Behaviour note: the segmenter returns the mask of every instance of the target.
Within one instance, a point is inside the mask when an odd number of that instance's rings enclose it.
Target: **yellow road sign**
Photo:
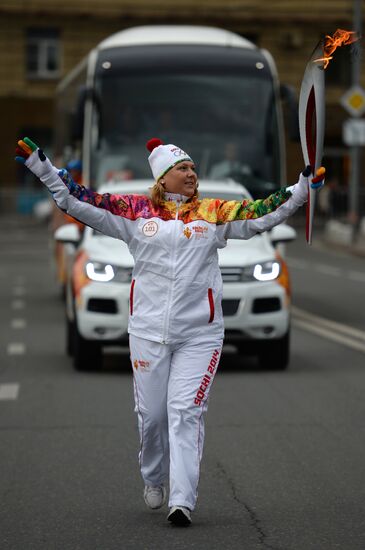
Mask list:
[[[341,104],[349,114],[355,117],[360,117],[365,111],[365,91],[359,86],[353,86],[341,97],[340,102]]]

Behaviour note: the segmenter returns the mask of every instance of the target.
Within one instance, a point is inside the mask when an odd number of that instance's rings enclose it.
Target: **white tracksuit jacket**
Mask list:
[[[218,263],[217,249],[225,247],[228,238],[247,239],[284,221],[307,199],[308,179],[300,175],[298,183],[291,188],[281,190],[264,200],[239,202],[210,199],[190,200],[183,196],[166,193],[166,201],[156,209],[148,197],[133,195],[101,195],[74,183],[66,171],[59,171],[47,160],[41,162],[36,150],[26,162],[26,166],[41,179],[51,192],[57,205],[71,216],[105,234],[123,240],[127,243],[135,261],[131,287],[129,328],[131,357],[134,379],[135,410],[137,414],[141,445],[139,456],[141,471],[145,484],[155,486],[170,481],[170,506],[179,505],[194,509],[196,503],[200,461],[204,442],[204,427],[203,414],[207,410],[208,398],[220,357],[223,338],[222,281]]]
[[[36,150],[26,162],[26,166],[37,175],[50,190],[57,205],[69,215],[103,233],[126,242],[135,261],[130,299],[129,333],[160,343],[172,343],[185,340],[198,334],[208,334],[213,338],[223,336],[222,293],[222,281],[218,263],[217,249],[225,247],[228,238],[248,239],[257,233],[265,231],[282,222],[307,200],[308,179],[301,175],[298,183],[290,188],[282,189],[264,200],[236,202],[211,199],[187,201],[186,197],[167,193],[165,203],[159,208],[154,208],[149,197],[133,195],[100,195],[73,182],[66,171],[59,171],[47,160],[41,163]]]

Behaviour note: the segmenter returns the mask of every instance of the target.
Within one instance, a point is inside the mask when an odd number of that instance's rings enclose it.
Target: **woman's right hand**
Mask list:
[[[39,149],[37,145],[32,141],[28,138],[26,136],[23,140],[19,140],[16,148],[16,152],[17,156],[15,158],[16,161],[20,163],[25,164],[26,160],[30,157],[32,153],[38,149]]]
[[[46,176],[52,169],[52,164],[41,149],[31,140],[27,136],[23,139],[18,141],[15,160],[20,163],[26,165],[37,177],[42,178],[42,176]]]

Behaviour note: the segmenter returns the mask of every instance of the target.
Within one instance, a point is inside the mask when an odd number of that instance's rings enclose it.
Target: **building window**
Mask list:
[[[60,45],[59,32],[54,29],[30,29],[27,31],[26,44],[26,69],[28,78],[38,78],[45,79],[56,78],[60,76]]]

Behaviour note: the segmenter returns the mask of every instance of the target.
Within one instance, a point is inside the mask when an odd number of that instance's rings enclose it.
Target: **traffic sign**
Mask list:
[[[360,117],[365,111],[365,90],[359,86],[356,85],[351,87],[341,98],[340,101],[341,104],[350,115],[356,117]]]
[[[365,145],[365,119],[351,118],[345,121],[343,125],[343,140],[346,145],[351,146],[361,146]]]

